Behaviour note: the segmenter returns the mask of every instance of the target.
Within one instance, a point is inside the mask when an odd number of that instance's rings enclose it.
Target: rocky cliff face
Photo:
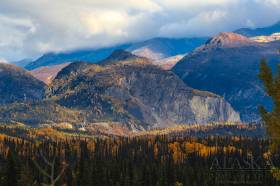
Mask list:
[[[204,123],[209,122],[209,120],[213,122],[222,121],[236,122],[240,122],[240,118],[239,113],[233,110],[233,109],[230,104],[223,99],[214,99],[210,97],[204,98],[202,100],[202,98],[198,96],[194,96],[191,100],[190,105],[193,112],[195,116],[195,120],[199,123]]]
[[[49,99],[55,99],[57,103],[65,107],[87,111],[88,121],[93,120],[97,120],[101,121],[108,120],[126,123],[129,128],[137,130],[169,126],[173,124],[192,124],[197,123],[202,124],[212,122],[236,122],[240,121],[239,114],[233,110],[229,103],[219,96],[208,92],[204,92],[193,89],[187,86],[173,73],[169,71],[165,71],[153,65],[146,59],[141,58],[139,59],[132,59],[103,66],[85,63],[72,63],[60,72],[49,88],[48,95]]]

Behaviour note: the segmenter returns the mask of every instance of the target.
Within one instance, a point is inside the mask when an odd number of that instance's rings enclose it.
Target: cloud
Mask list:
[[[174,35],[178,36],[183,37],[186,35],[191,36],[208,36],[214,34],[219,30],[220,31],[224,30],[223,25],[218,24],[223,21],[227,13],[228,12],[217,10],[213,11],[207,11],[203,12],[188,20],[181,20],[178,22],[167,24],[161,27],[160,32],[161,35],[165,36]],[[218,25],[216,27],[212,26],[214,25]]]
[[[97,48],[121,43],[137,41],[159,36],[166,37],[176,37],[209,36],[222,31],[230,31],[242,27],[250,27],[265,26],[277,21],[280,19],[280,0],[167,0],[121,0],[61,0],[57,1],[53,0],[1,0],[0,9],[0,57],[10,60],[20,59],[26,57],[35,57],[49,51],[61,51],[89,47]]]
[[[2,58],[0,58],[0,63],[9,63],[6,59]]]

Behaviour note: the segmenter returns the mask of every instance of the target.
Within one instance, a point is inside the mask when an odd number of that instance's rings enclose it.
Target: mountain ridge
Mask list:
[[[152,39],[141,42],[132,43],[115,46],[111,47],[96,49],[80,49],[66,52],[54,53],[47,53],[25,66],[25,68],[29,70],[33,70],[37,68],[42,66],[46,66],[55,65],[67,62],[78,61],[86,61],[96,63],[105,59],[114,51],[119,49],[126,50],[135,54],[137,49],[141,49],[145,48],[149,50],[151,56],[145,56],[137,55],[142,57],[146,57],[148,58],[156,54],[161,56],[160,59],[167,57],[170,57],[174,55],[183,54],[192,50],[198,46],[204,43],[208,38],[184,38],[180,39],[158,38],[154,38]]]
[[[252,37],[259,36],[263,35],[268,36],[274,33],[279,32],[280,32],[280,21],[276,22],[275,24],[268,26],[260,28],[252,28],[254,29],[248,28],[242,28],[235,31],[234,32],[248,37]]]
[[[100,65],[108,65],[116,63],[123,61],[128,61],[135,60],[135,61],[139,60],[148,61],[148,59],[143,57],[138,56],[133,54],[132,53],[125,50],[119,49],[120,50],[116,50],[110,55],[105,59],[97,63]]]

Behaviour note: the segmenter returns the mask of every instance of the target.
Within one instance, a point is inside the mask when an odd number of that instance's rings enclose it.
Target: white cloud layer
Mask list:
[[[53,51],[71,50],[77,48],[110,46],[116,44],[141,40],[159,36],[168,37],[178,37],[207,36],[215,34],[222,31],[230,31],[242,27],[256,27],[269,25],[280,20],[280,0],[124,0],[19,0],[1,0],[0,7],[0,58],[4,58],[8,60],[13,60],[28,57],[34,57],[46,52]]]

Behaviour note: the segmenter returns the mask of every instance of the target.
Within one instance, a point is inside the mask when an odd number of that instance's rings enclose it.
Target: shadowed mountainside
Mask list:
[[[45,84],[35,78],[28,72],[23,69],[20,68],[13,65],[8,64],[0,63],[0,104],[1,104],[26,101],[39,100],[43,98],[44,94]]]
[[[266,58],[275,70],[280,61],[280,55],[279,50],[280,46],[280,42],[264,43],[259,43],[253,42],[239,35],[231,33],[222,33],[207,42],[204,46],[200,47],[190,54],[185,56],[182,60],[178,62],[172,70],[175,73],[189,86],[202,90],[210,91],[223,96],[233,107],[233,108],[241,113],[241,119],[248,121],[254,120],[259,118],[258,107],[259,104],[264,105],[271,109],[272,103],[265,93],[262,85],[257,76],[259,72],[259,63],[262,58]],[[225,40],[225,34],[228,35]]]

